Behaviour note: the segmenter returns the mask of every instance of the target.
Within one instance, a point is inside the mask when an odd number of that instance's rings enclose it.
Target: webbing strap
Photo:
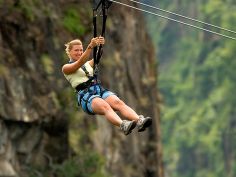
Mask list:
[[[105,8],[103,8],[103,21],[102,28],[102,32],[101,36],[105,37],[106,25],[107,13]],[[100,45],[97,53],[97,62],[98,64],[100,60],[103,52],[102,48],[103,49],[102,47],[104,46]]]
[[[93,26],[94,34],[94,38],[97,37],[97,23],[96,23],[97,21],[97,17],[96,10],[93,10]],[[96,47],[98,46],[94,47],[93,52],[94,64],[94,66],[97,60],[97,50],[98,48]],[[95,71],[95,66],[94,69]]]
[[[102,31],[101,36],[104,37],[105,37],[106,25],[107,13],[107,9],[110,7],[111,3],[109,0],[100,0],[98,4],[96,1],[97,0],[94,0],[93,17],[93,21],[94,37],[96,37],[98,36],[97,31],[97,18],[99,6],[101,5],[102,9],[102,18],[103,16],[102,23]],[[98,65],[100,61],[103,51],[103,45],[98,46],[100,47],[94,47],[93,53],[94,63],[94,72],[93,74],[95,78],[97,77],[98,73]]]
[[[90,78],[91,77],[88,71],[85,66],[84,64],[83,66],[81,66],[82,69],[85,73],[88,78]]]

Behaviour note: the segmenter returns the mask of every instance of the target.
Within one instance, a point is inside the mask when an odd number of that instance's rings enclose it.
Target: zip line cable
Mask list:
[[[222,30],[232,33],[236,34],[236,32],[232,30],[227,29],[219,26],[204,22],[205,21],[202,21],[192,18],[182,15],[166,10],[153,6],[143,3],[139,2],[135,0],[128,0],[130,1],[141,5],[155,9],[163,12],[177,16],[183,18],[199,23],[206,25]]]
[[[124,6],[140,11],[148,13],[159,17],[167,19],[171,21],[172,21],[188,26],[198,29],[214,34],[227,38],[234,40],[236,40],[236,38],[234,37],[233,37],[223,34],[210,30],[200,27],[195,25],[189,24],[185,22],[178,20],[168,17],[152,12],[136,7],[130,5],[114,0],[108,0],[110,1]]]

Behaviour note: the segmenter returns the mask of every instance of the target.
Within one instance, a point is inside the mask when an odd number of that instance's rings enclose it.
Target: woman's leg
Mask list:
[[[123,116],[130,120],[133,120],[138,121],[139,117],[139,116],[133,109],[128,106],[120,99],[115,95],[112,95],[108,96],[105,100],[111,107],[113,109],[116,111],[119,111],[121,114]]]
[[[130,120],[133,120],[137,122],[138,131],[140,132],[143,131],[152,124],[152,119],[150,117],[146,117],[137,115],[137,114],[133,109],[128,106],[121,100],[116,96],[114,95],[110,95],[105,99],[111,107],[115,110],[119,111],[122,115],[123,116]]]
[[[120,127],[120,129],[125,133],[123,134],[127,135],[132,132],[132,131],[136,126],[136,122],[134,121],[128,121],[126,120],[122,121],[120,117],[116,114],[109,104],[101,98],[97,97],[92,99],[92,103],[91,106],[94,113],[98,114],[103,115],[113,124]]]
[[[92,109],[94,112],[95,113],[100,115],[104,115],[111,123],[117,126],[120,126],[122,122],[121,118],[117,115],[108,103],[102,99],[98,97],[97,97],[93,99],[92,98],[92,103],[91,105]]]

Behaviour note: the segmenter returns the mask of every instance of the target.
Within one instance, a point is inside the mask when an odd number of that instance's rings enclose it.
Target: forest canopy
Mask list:
[[[235,151],[236,147],[236,113],[235,109],[236,103],[235,91],[236,85],[236,77],[235,73],[236,63],[235,55],[236,41],[222,37],[186,26],[150,15],[146,15],[148,25],[150,34],[157,49],[157,59],[159,63],[159,86],[163,99],[161,123],[165,170],[167,176],[178,177],[220,177],[224,176],[231,177],[236,176],[236,155]],[[221,0],[193,1],[150,1],[147,0],[142,2],[209,23],[236,31],[236,6],[235,1],[230,0],[226,1]],[[209,29],[223,34],[235,36],[235,35],[210,27]],[[204,25],[198,25],[201,27],[207,27]]]

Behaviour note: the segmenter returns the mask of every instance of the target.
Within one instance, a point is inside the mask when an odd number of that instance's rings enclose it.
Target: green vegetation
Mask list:
[[[63,24],[66,29],[70,32],[76,34],[80,36],[84,34],[86,30],[86,29],[82,23],[81,20],[80,16],[78,12],[78,9],[71,7],[66,10],[65,15],[63,19]]]
[[[53,66],[54,65],[53,62],[52,58],[49,58],[51,57],[46,54],[43,54],[41,57],[41,61],[43,65],[44,69],[47,74],[52,74],[54,70],[52,69],[54,69]]]
[[[34,21],[36,17],[36,13],[39,8],[38,0],[22,0],[17,3],[15,8],[20,11],[25,15],[28,20],[33,21]]]
[[[92,123],[86,123],[85,114],[82,110],[77,107],[76,99],[76,95],[71,87],[66,88],[68,89],[63,90],[59,96],[59,99],[62,107],[66,107],[66,112],[68,116],[69,122],[69,143],[72,150],[75,156],[68,159],[61,164],[55,164],[51,166],[48,170],[42,169],[38,171],[47,171],[42,176],[48,176],[53,173],[55,176],[60,177],[106,177],[111,176],[106,173],[105,168],[105,158],[99,155],[91,144],[90,136],[93,136],[94,130],[96,130],[96,124]],[[86,132],[84,127],[86,126]],[[66,103],[66,105],[62,105]]]
[[[31,167],[28,169],[29,175],[29,177],[47,176],[68,177],[107,177],[103,170],[104,162],[104,160],[102,160],[102,157],[92,151],[80,151],[83,153],[81,153],[76,156],[69,159],[65,161],[61,164],[52,164],[48,167],[43,168],[38,166],[39,167]]]
[[[159,62],[159,81],[158,85],[164,98],[164,102],[162,110],[162,133],[164,156],[165,171],[168,176],[175,177],[232,177],[236,176],[236,122],[236,99],[235,94],[236,82],[236,76],[235,72],[236,64],[235,54],[236,46],[236,42],[232,40],[217,36],[185,26],[148,15],[147,18],[151,35],[158,50],[157,55]],[[177,4],[171,1],[157,2],[153,5],[195,18],[236,31],[236,4],[232,1],[215,0],[213,1],[181,1]],[[222,33],[224,31],[215,30]]]
[[[7,75],[9,72],[8,68],[5,66],[1,64],[0,65],[0,76],[3,75]]]
[[[104,162],[100,156],[92,151],[84,151],[84,152],[80,154],[76,157],[68,160],[63,163],[64,164],[55,166],[56,172],[58,173],[58,177],[75,177],[79,176],[84,177],[105,177],[105,176],[101,170],[103,165],[104,165]]]
[[[0,54],[1,61],[6,57],[13,61],[2,61],[8,65],[0,64],[0,75],[5,83],[5,77],[11,77],[9,68],[12,68],[22,61],[22,65],[17,66],[20,72],[26,72],[21,79],[24,81],[31,81],[38,83],[37,77],[27,75],[30,71],[26,69],[28,65],[23,64],[28,57],[32,60],[38,60],[34,58],[39,56],[39,61],[31,61],[39,64],[36,72],[47,81],[50,86],[43,87],[44,91],[40,92],[44,103],[44,99],[49,99],[54,103],[49,105],[49,109],[53,106],[53,111],[57,110],[58,117],[64,116],[70,122],[69,133],[69,140],[70,146],[68,150],[72,153],[66,157],[67,152],[62,152],[63,156],[60,161],[65,160],[59,163],[57,157],[61,155],[53,149],[62,145],[57,142],[48,145],[44,150],[40,148],[39,152],[32,152],[33,156],[25,162],[19,165],[24,166],[21,170],[25,172],[22,176],[39,177],[39,176],[48,177],[102,177],[111,176],[104,173],[105,163],[104,157],[98,154],[92,145],[90,138],[96,127],[94,121],[90,125],[84,124],[84,115],[82,111],[78,111],[76,95],[75,91],[69,85],[64,89],[59,90],[65,82],[60,68],[54,67],[69,61],[65,53],[61,56],[62,41],[74,36],[82,36],[88,28],[87,23],[91,24],[91,8],[86,7],[90,5],[89,2],[84,7],[84,2],[56,2],[33,0],[23,0],[11,2],[11,1],[4,5],[6,1],[0,0],[1,8],[6,8],[3,13],[7,17],[4,21],[5,28],[3,33],[5,42],[2,49],[7,52]],[[18,45],[10,45],[12,42],[23,43]],[[48,94],[48,98],[44,98],[42,94]],[[65,140],[68,136],[60,137]],[[48,155],[42,153],[47,151]],[[17,58],[10,58],[15,55]],[[78,8],[78,6],[82,7],[82,4],[84,8]],[[40,71],[43,67],[44,72]],[[30,83],[27,87],[34,84]],[[61,38],[64,34],[65,38]],[[44,127],[42,124],[42,132]],[[57,119],[56,122],[61,120]],[[22,55],[18,54],[22,52]],[[47,93],[43,92],[47,90]],[[3,109],[1,112],[5,112]]]

